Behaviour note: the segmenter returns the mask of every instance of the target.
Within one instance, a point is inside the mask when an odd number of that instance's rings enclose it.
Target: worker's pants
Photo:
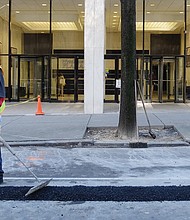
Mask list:
[[[0,179],[3,174],[4,173],[2,167],[2,163],[1,150],[1,146],[0,149]],[[0,136],[1,134],[1,120],[2,122],[1,114],[0,116]]]
[[[0,150],[0,176],[3,175],[4,171],[3,173],[2,166],[2,162],[1,151],[1,147]]]

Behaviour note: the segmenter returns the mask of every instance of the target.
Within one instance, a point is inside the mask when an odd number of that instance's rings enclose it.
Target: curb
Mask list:
[[[141,148],[160,147],[173,147],[186,146],[190,146],[190,144],[184,141],[168,142],[137,142],[117,141],[97,141],[89,139],[80,139],[78,140],[54,140],[34,141],[6,142],[12,147],[16,147],[21,146],[25,147],[30,146],[35,146],[54,147],[73,148],[88,148],[92,147],[101,148],[118,148],[116,147],[125,148]]]
[[[80,140],[52,140],[34,141],[19,141],[7,142],[11,147],[26,146],[24,147],[31,146],[42,146],[47,147],[60,146],[58,147],[62,146],[66,148],[80,147],[84,147],[94,145],[94,141],[90,140],[86,140],[82,139]]]

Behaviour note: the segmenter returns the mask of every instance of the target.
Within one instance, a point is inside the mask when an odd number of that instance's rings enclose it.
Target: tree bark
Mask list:
[[[135,80],[136,78],[136,0],[121,0],[121,92],[120,107],[120,111],[118,129],[118,136],[123,139],[137,140],[137,130],[136,107],[136,84]]]

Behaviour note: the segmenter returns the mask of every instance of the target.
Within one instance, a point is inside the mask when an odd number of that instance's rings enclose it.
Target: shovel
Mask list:
[[[41,182],[37,176],[36,177],[36,173],[35,175],[24,162],[15,154],[9,144],[0,136],[0,142],[10,151],[12,155],[14,155],[24,166],[35,178],[38,182],[38,184],[30,189],[25,195],[26,196],[27,196],[35,192],[40,189],[45,187],[49,184],[52,179],[52,178],[44,182]]]

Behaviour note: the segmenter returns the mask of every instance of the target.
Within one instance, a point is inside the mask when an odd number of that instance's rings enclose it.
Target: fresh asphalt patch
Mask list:
[[[37,191],[29,196],[25,197],[25,195],[30,188],[29,186],[20,187],[0,186],[0,200],[32,200],[55,201],[116,201],[120,202],[134,201],[146,202],[151,201],[190,201],[190,186],[147,186],[143,187],[139,186],[134,187],[132,186],[122,186],[118,187],[114,186],[72,186],[68,187],[48,186]]]

